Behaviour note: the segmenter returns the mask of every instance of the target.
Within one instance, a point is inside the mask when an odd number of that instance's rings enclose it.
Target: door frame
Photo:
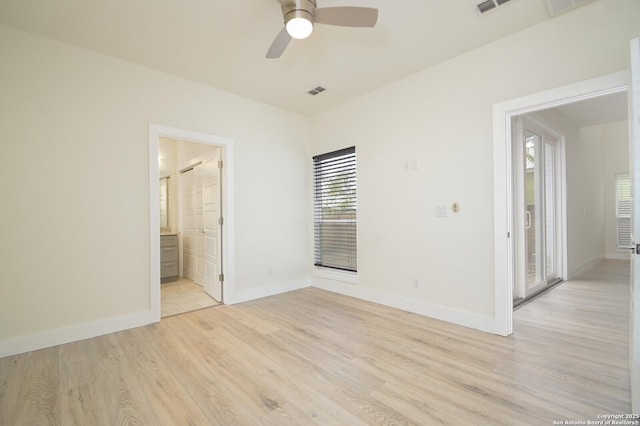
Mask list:
[[[632,178],[633,197],[632,214],[632,243],[639,243],[638,230],[636,225],[640,219],[639,208],[640,197],[636,196],[639,192],[640,182],[640,165],[638,159],[640,155],[638,149],[640,142],[640,38],[634,38],[630,43],[631,61],[630,92],[629,100],[630,118],[630,171]],[[640,257],[636,255],[632,255],[630,272],[631,276],[631,299],[629,364],[631,383],[631,393],[632,411],[637,413],[640,408],[640,328],[637,324],[640,308],[640,292],[638,288],[640,279],[638,272],[640,271]]]
[[[603,76],[496,104],[493,107],[493,161],[494,185],[494,333],[506,336],[513,334],[513,298],[514,263],[513,182],[511,121],[512,117],[610,94],[628,91],[630,86],[630,72],[627,70]]]
[[[233,140],[229,138],[156,124],[149,123],[149,186],[150,244],[149,264],[150,272],[150,312],[155,323],[161,319],[160,264],[160,233],[159,200],[159,172],[158,155],[160,138],[163,137],[214,146],[221,148],[221,158],[223,162],[223,167],[221,171],[222,183],[221,187],[222,197],[222,206],[221,210],[224,220],[222,246],[222,268],[224,272],[224,298],[222,304],[234,304],[235,287],[234,254],[235,241],[234,232],[234,187],[233,172],[234,160]]]

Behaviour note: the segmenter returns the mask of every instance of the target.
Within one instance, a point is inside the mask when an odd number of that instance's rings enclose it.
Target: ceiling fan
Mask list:
[[[317,0],[277,0],[281,5],[285,26],[276,37],[266,54],[266,58],[279,58],[287,47],[292,38],[303,39],[309,36],[312,32],[314,23],[352,27],[374,27],[378,17],[378,9],[363,7],[335,7],[317,8]]]

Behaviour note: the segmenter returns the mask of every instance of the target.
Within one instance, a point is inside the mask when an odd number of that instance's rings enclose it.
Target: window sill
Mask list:
[[[314,266],[313,270],[313,274],[318,277],[322,278],[354,284],[358,284],[358,276],[357,272],[353,272],[336,270],[330,268],[316,267]]]

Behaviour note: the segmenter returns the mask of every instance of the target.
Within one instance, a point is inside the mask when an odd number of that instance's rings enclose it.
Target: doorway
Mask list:
[[[173,231],[183,237],[184,219],[181,210],[184,197],[178,196],[178,185],[184,186],[179,172],[189,169],[197,170],[202,184],[208,187],[217,186],[218,195],[209,196],[207,190],[201,192],[202,213],[199,219],[194,218],[193,226],[203,237],[199,239],[195,238],[187,242],[203,253],[201,293],[206,289],[223,304],[233,303],[234,293],[234,278],[233,255],[234,238],[233,225],[234,221],[233,208],[233,140],[212,135],[159,125],[151,124],[149,128],[149,149],[150,187],[149,208],[150,214],[150,305],[152,314],[157,322],[163,316],[161,311],[160,244],[160,189],[159,180],[162,161],[159,157],[160,139],[168,139],[190,144],[200,152],[200,159],[195,159],[194,155],[183,155],[178,159],[176,150],[176,178],[168,181],[174,185],[174,215],[169,214],[170,225],[174,226]],[[184,240],[180,242],[179,254],[180,271],[184,270]],[[219,278],[220,288],[211,287],[208,278]],[[213,150],[213,155],[201,154]],[[184,280],[184,273],[180,272],[180,280]],[[211,248],[217,248],[212,256]],[[170,185],[169,190],[169,199],[172,190]]]
[[[159,164],[161,175],[168,176],[169,185],[161,195],[161,221],[168,216],[161,235],[161,317],[165,317],[215,306],[222,302],[223,275],[221,258],[222,248],[222,208],[221,167],[223,163],[221,157],[222,149],[217,146],[161,137],[159,147]],[[166,265],[174,266],[172,274],[168,277]],[[162,215],[164,198],[168,214]]]
[[[551,128],[535,120],[528,115],[512,117],[513,160],[512,169],[514,173],[514,203],[513,207],[515,228],[514,233],[514,260],[513,301],[514,307],[528,300],[562,280],[566,240],[565,221],[564,137]]]
[[[493,163],[494,167],[494,252],[495,290],[494,294],[495,320],[493,329],[496,334],[507,336],[513,333],[513,301],[514,281],[516,276],[515,229],[517,225],[514,212],[514,192],[513,145],[511,127],[511,121],[513,117],[615,94],[626,94],[629,86],[629,72],[619,72],[532,95],[493,105],[494,125]],[[567,261],[562,267],[568,271],[570,256],[564,256]]]

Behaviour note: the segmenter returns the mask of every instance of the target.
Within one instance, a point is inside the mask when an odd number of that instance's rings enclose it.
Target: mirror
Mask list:
[[[169,198],[169,176],[160,178],[160,216],[160,224],[161,230],[169,231],[169,204],[168,206]]]

